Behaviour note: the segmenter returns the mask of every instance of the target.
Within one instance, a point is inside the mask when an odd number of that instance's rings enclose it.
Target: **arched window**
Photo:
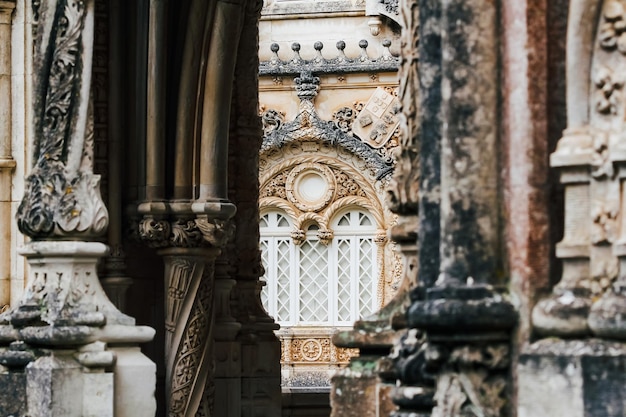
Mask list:
[[[263,215],[260,222],[261,230],[261,248],[267,286],[263,291],[262,300],[267,310],[282,326],[351,326],[353,322],[375,311],[378,307],[377,286],[379,271],[377,261],[377,248],[374,242],[376,227],[369,214],[361,210],[351,210],[339,214],[330,225],[334,236],[331,242],[323,242],[318,235],[319,227],[314,223],[307,227],[304,240],[297,246],[291,237],[292,222],[284,212],[270,211]]]

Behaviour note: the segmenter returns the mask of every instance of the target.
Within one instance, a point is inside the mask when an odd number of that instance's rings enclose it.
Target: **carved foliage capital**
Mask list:
[[[151,247],[156,248],[174,247],[183,248],[213,247],[218,248],[224,247],[230,238],[233,236],[235,227],[233,222],[228,220],[216,219],[212,219],[205,215],[201,215],[197,217],[177,217],[173,219],[157,216],[159,215],[145,215],[139,223],[138,227],[140,239]]]
[[[25,193],[17,213],[17,222],[19,230],[24,234],[34,239],[44,239],[55,236],[60,237],[91,237],[101,235],[105,231],[108,224],[108,214],[105,206],[101,198],[99,186],[100,176],[89,173],[81,173],[73,178],[68,178],[60,165],[52,165],[36,168],[26,179]]]

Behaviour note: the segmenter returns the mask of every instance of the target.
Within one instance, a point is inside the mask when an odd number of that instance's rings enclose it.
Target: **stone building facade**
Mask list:
[[[262,221],[266,182],[281,172],[259,173],[260,163],[274,154],[259,114],[259,21],[263,4],[259,1],[149,0],[19,0],[0,2],[0,147],[1,295],[8,308],[0,317],[0,415],[41,416],[278,416],[282,414],[279,324],[265,312],[262,297]],[[331,399],[334,416],[623,416],[625,383],[622,154],[623,130],[624,1],[620,0],[533,0],[488,2],[481,0],[407,0],[366,3],[383,13],[396,13],[401,26],[398,97],[400,134],[394,172],[385,186],[389,211],[397,217],[388,234],[403,266],[398,293],[381,309],[333,338],[334,345],[360,351],[333,380]],[[283,82],[298,79],[291,108],[274,109],[269,136],[288,125],[314,130],[336,110],[320,106],[326,73],[314,68],[283,76]],[[286,173],[285,202],[326,203],[325,194],[305,184],[328,184],[356,164],[349,154],[342,165],[306,165]],[[318,208],[316,229],[303,220],[295,231],[327,239],[330,224]],[[329,59],[324,46],[319,45],[302,60]],[[332,144],[355,145],[339,127]],[[367,179],[369,165],[356,171]],[[287,119],[276,126],[281,110]]]
[[[335,332],[349,330],[354,322],[379,310],[393,298],[401,281],[402,267],[398,250],[387,237],[396,217],[387,207],[386,192],[395,164],[399,141],[397,85],[399,23],[378,14],[368,17],[366,3],[282,2],[265,3],[260,20],[260,66],[259,95],[264,134],[260,155],[260,176],[261,243],[267,284],[262,293],[264,306],[282,327],[278,332],[282,348],[283,391],[298,393],[328,392],[332,375],[359,351],[354,348],[335,346],[330,339]]]

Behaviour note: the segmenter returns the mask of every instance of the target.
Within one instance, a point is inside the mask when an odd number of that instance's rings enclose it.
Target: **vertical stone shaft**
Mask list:
[[[104,288],[112,302],[123,312],[125,305],[126,292],[132,283],[132,279],[125,274],[126,268],[122,237],[122,202],[121,198],[122,180],[122,164],[123,156],[121,142],[124,136],[122,91],[123,83],[122,63],[124,50],[123,45],[124,40],[121,23],[123,10],[120,0],[111,0],[108,5],[108,43],[109,47],[108,60],[108,134],[108,198],[109,224],[107,242],[111,249],[111,253],[105,260],[105,275],[101,280]]]
[[[163,199],[165,195],[165,136],[166,104],[166,65],[167,47],[166,38],[167,34],[166,27],[166,0],[150,0],[149,13],[148,42],[147,100],[146,143],[146,181],[144,198],[149,201]]]
[[[241,347],[241,417],[268,416],[279,416],[281,412],[280,363],[280,343],[274,332],[279,327],[263,308],[260,297],[262,286],[259,278],[263,272],[259,247],[259,154],[262,138],[261,122],[258,113],[258,26],[262,2],[258,0],[250,0],[246,3],[240,42],[237,50],[237,64],[235,68],[236,81],[232,104],[229,158],[229,181],[232,201],[237,205],[237,212],[235,218],[236,232],[232,244],[236,250],[229,251],[229,260],[233,277],[237,282],[233,292],[234,303],[233,314],[242,326],[237,339]]]
[[[419,24],[415,29],[419,29],[419,33],[409,33],[410,39],[404,40],[407,45],[403,50],[403,56],[417,53],[419,58],[419,86],[412,85],[409,91],[403,92],[403,101],[413,101],[412,90],[419,88],[419,101],[418,106],[419,117],[413,116],[414,120],[408,119],[416,132],[407,132],[412,135],[421,133],[420,137],[410,139],[420,145],[419,159],[413,163],[419,164],[420,175],[419,184],[419,230],[418,237],[420,256],[419,254],[418,285],[429,287],[433,285],[439,274],[440,260],[441,223],[440,204],[441,199],[439,191],[441,184],[441,143],[442,131],[441,114],[442,90],[441,12],[441,2],[437,0],[419,0]],[[415,50],[417,41],[420,46]]]
[[[442,91],[441,114],[443,121],[441,148],[441,275],[439,285],[461,284],[471,277],[475,282],[490,283],[494,280],[497,266],[498,228],[499,219],[497,185],[498,176],[496,147],[498,134],[498,39],[496,3],[479,0],[443,0],[442,5]]]
[[[0,48],[0,124],[1,128],[0,133],[0,268],[0,308],[10,303],[11,290],[10,286],[11,264],[11,203],[12,199],[11,186],[12,175],[16,164],[12,156],[12,121],[11,114],[12,110],[11,93],[11,18],[16,3],[9,1],[0,1],[0,44],[4,46]]]
[[[241,347],[240,342],[236,340],[237,335],[241,328],[241,324],[236,321],[231,312],[231,293],[236,282],[229,277],[229,269],[228,258],[221,257],[216,261],[215,278],[215,372],[215,397],[223,400],[217,401],[215,405],[215,415],[226,417],[241,417]]]
[[[214,313],[214,262],[219,250],[198,248],[171,248],[161,251],[166,265],[165,277],[166,309],[166,386],[168,415],[172,417],[195,417],[200,411],[202,415],[212,415],[214,386],[213,341]]]
[[[210,45],[205,82],[205,96],[204,94],[200,155],[200,161],[211,161],[211,163],[200,163],[200,172],[199,200],[227,199],[228,195],[228,141],[230,117],[230,104],[232,95],[239,40],[241,36],[243,11],[241,5],[224,1],[218,1],[216,6]],[[222,70],[211,70],[218,67]]]
[[[174,163],[175,174],[173,195],[173,199],[188,199],[197,197],[194,188],[198,166],[198,161],[194,159],[194,153],[195,139],[200,136],[200,132],[196,132],[196,126],[201,110],[201,97],[198,96],[197,91],[201,91],[201,82],[199,74],[203,73],[202,65],[206,65],[203,59],[208,47],[212,27],[208,22],[213,18],[214,6],[205,1],[193,1],[190,6],[187,22],[188,30],[183,49],[183,61],[187,70],[182,71],[179,89],[176,130],[176,145]]]

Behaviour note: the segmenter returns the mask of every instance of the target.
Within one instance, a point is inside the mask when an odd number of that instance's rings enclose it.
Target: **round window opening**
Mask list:
[[[321,209],[330,203],[333,197],[335,186],[333,173],[330,168],[321,164],[313,163],[302,164],[292,169],[287,178],[286,185],[287,196],[288,200],[301,210],[306,211],[313,211]]]
[[[313,204],[318,202],[323,198],[324,198],[329,189],[329,185],[325,178],[317,172],[309,171],[299,176],[296,182],[296,188],[301,200],[306,203]]]

